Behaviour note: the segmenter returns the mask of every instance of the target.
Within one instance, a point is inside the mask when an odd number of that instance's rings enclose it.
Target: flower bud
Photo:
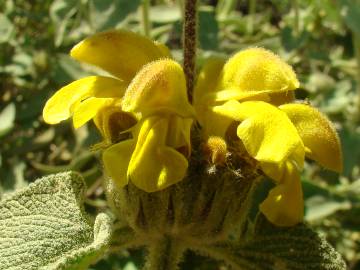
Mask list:
[[[219,165],[223,165],[225,163],[226,159],[227,149],[227,145],[224,139],[218,136],[210,136],[204,146],[204,152],[207,157],[208,157],[211,164]]]

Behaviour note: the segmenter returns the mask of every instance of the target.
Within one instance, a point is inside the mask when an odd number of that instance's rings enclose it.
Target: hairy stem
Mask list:
[[[185,0],[184,14],[183,31],[183,39],[184,61],[184,70],[186,77],[188,96],[190,103],[192,100],[192,94],[194,85],[195,75],[196,48],[197,44],[197,0]]]
[[[184,251],[185,251],[184,247],[179,240],[171,236],[165,235],[153,241],[149,245],[144,270],[175,270],[179,269],[177,264],[181,261]]]
[[[112,237],[111,242],[110,252],[115,253],[116,253],[127,248],[131,248],[143,246],[147,244],[146,239],[143,237],[139,237],[139,235],[136,235],[134,231],[129,227],[125,226],[115,230]]]
[[[143,34],[148,37],[150,37],[151,23],[149,19],[149,14],[150,0],[142,0],[141,10],[142,14],[142,19],[141,21],[143,29]]]

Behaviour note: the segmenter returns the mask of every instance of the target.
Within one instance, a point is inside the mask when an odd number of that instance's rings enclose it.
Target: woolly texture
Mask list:
[[[13,194],[6,196],[0,204],[0,270],[22,270],[83,269],[87,269],[88,265],[97,260],[105,251],[111,235],[111,220],[106,214],[100,214],[96,219],[94,226],[83,210],[83,199],[85,188],[84,180],[76,173],[62,173],[41,178],[26,188]]]

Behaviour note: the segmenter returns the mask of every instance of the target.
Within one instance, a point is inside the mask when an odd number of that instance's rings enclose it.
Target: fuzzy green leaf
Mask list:
[[[92,263],[101,257],[106,250],[109,243],[111,231],[111,220],[106,214],[99,214],[93,224],[83,209],[83,202],[85,187],[83,179],[76,173],[69,172],[48,176],[38,180],[24,189],[4,197],[0,204],[0,270],[27,270],[86,269]]]
[[[299,225],[287,228],[274,226],[267,221],[261,215],[257,220],[254,231],[249,238],[240,240],[239,242],[232,241],[204,247],[199,246],[198,251],[203,254],[222,260],[234,269],[263,270],[346,270],[346,265],[342,258],[331,246],[328,242],[304,224]]]

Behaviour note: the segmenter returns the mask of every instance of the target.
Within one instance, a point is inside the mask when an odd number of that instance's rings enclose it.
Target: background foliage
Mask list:
[[[306,202],[306,220],[329,240],[347,261],[349,269],[360,269],[360,104],[358,100],[360,93],[360,0],[218,0],[200,1],[199,23],[199,66],[206,57],[215,54],[229,55],[248,46],[261,46],[273,50],[294,67],[301,82],[301,89],[297,92],[298,98],[304,98],[327,114],[335,124],[341,138],[344,154],[344,170],[341,176],[321,169],[315,164],[308,164],[303,177]],[[57,89],[73,80],[99,71],[91,67],[78,64],[67,55],[71,47],[83,38],[95,32],[116,27],[129,29],[138,32],[144,32],[145,27],[142,18],[142,0],[0,0],[0,199],[4,194],[27,185],[29,181],[48,174],[70,170],[80,171],[87,183],[86,204],[89,211],[96,213],[105,210],[101,168],[96,156],[89,149],[98,139],[93,125],[74,130],[69,122],[54,126],[45,125],[40,114],[45,102]],[[167,44],[172,50],[174,56],[181,62],[181,26],[182,14],[179,5],[180,1],[154,0],[150,7],[151,37]],[[115,254],[97,264],[93,269],[136,269],[141,263],[142,253],[129,251],[121,259]],[[188,252],[183,269],[227,269]]]

